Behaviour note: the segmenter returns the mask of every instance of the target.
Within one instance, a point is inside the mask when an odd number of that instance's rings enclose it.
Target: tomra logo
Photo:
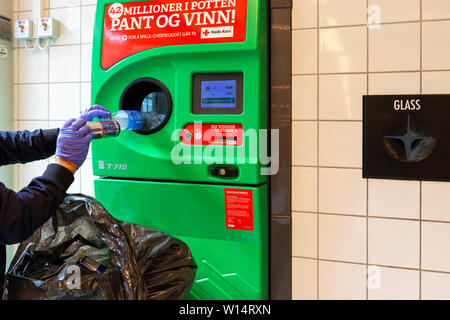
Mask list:
[[[115,3],[111,5],[108,11],[108,14],[111,19],[117,19],[121,17],[124,11],[123,5],[120,3]]]

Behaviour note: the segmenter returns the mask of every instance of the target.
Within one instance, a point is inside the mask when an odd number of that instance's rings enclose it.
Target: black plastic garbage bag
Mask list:
[[[3,294],[3,299],[49,299],[53,300],[70,299],[139,299],[143,300],[180,299],[188,292],[194,280],[197,267],[187,245],[180,240],[158,231],[114,219],[99,202],[92,198],[82,195],[68,195],[60,206],[56,214],[28,239],[20,244],[6,276]],[[108,272],[102,273],[84,267],[80,262],[80,256],[87,256],[106,268]]]

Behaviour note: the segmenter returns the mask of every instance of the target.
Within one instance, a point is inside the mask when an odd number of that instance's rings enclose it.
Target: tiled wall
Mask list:
[[[78,116],[81,109],[87,108],[90,104],[90,74],[93,30],[96,0],[45,0],[45,14],[58,19],[61,23],[61,36],[50,49],[42,50],[37,49],[31,52],[25,50],[23,42],[14,41],[14,94],[15,98],[14,113],[14,124],[16,129],[23,130],[30,130],[38,128],[51,128],[60,127],[67,119]],[[33,177],[42,174],[48,163],[55,160],[51,159],[15,166],[15,189],[17,190],[27,185]],[[94,195],[91,159],[90,152],[88,158],[75,175],[75,181],[67,192]],[[14,20],[21,18],[32,19],[32,0],[13,0]]]
[[[387,94],[450,93],[450,0],[293,0],[293,202],[293,299],[450,299],[450,183],[434,182],[362,179],[362,94]],[[367,15],[372,22],[379,16],[381,24],[367,28]]]

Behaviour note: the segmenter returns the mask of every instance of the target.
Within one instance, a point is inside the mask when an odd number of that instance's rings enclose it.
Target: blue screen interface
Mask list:
[[[201,81],[201,108],[236,108],[236,80],[215,80],[213,81]]]

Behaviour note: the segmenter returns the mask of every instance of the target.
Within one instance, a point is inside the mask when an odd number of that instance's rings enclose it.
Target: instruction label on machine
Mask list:
[[[118,2],[113,4],[106,5],[105,10],[102,56],[102,67],[106,69],[125,58],[136,53],[153,48],[174,45],[234,42],[244,42],[246,37],[247,0],[155,0],[151,1],[145,1],[122,3]]]
[[[253,203],[252,190],[248,189],[241,189],[225,188],[225,204],[226,226],[227,229],[233,229],[253,231],[254,230],[253,223]]]

